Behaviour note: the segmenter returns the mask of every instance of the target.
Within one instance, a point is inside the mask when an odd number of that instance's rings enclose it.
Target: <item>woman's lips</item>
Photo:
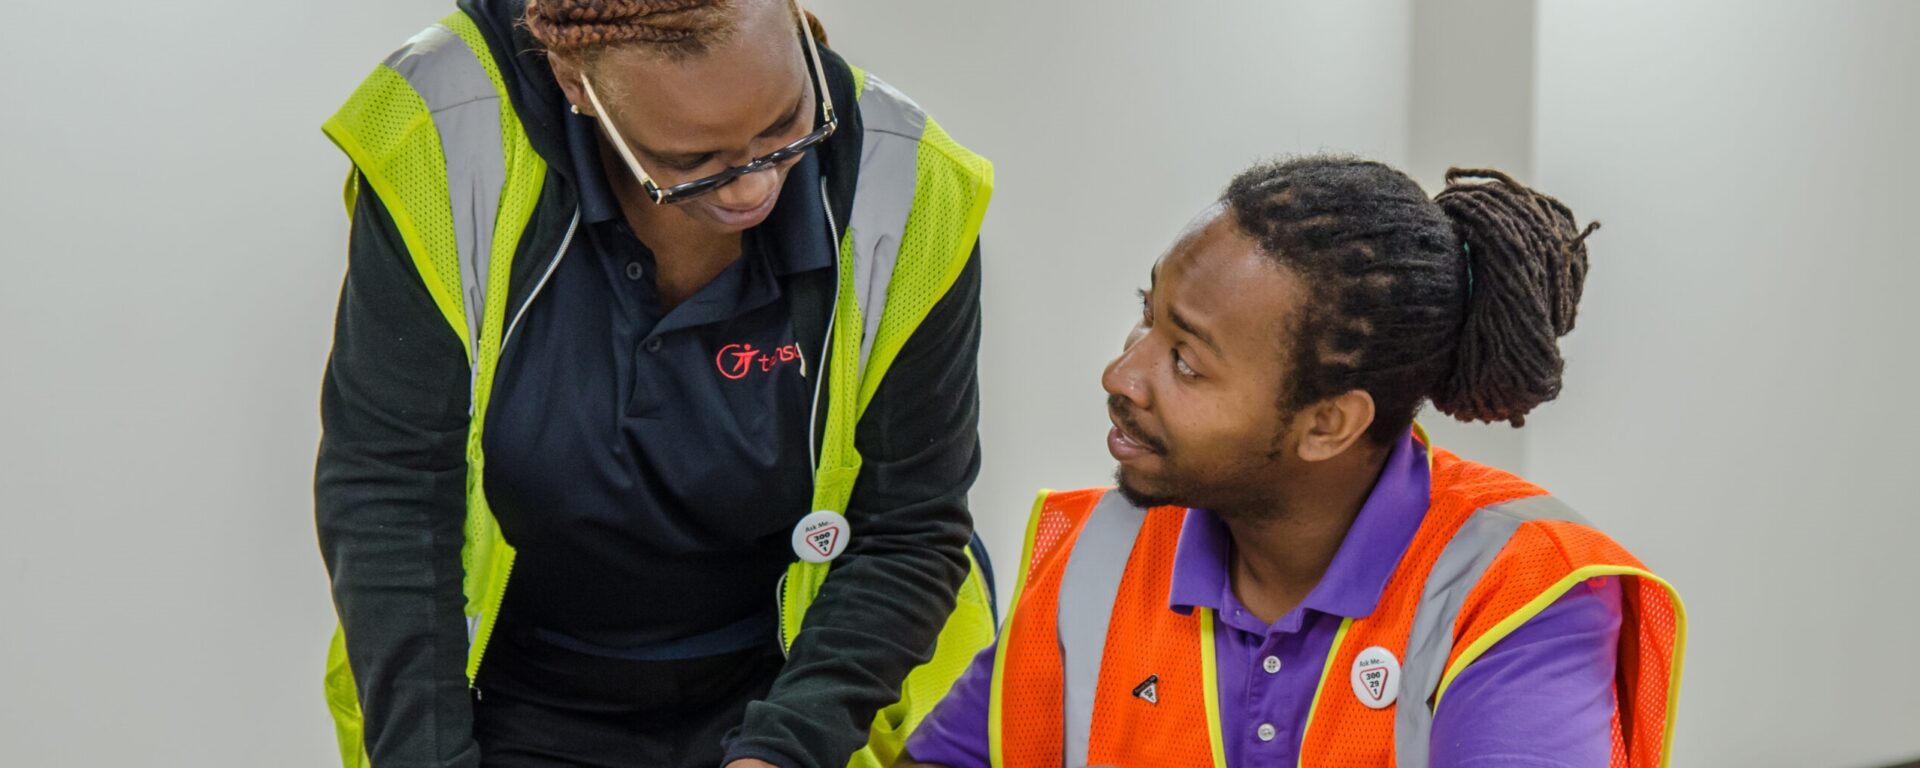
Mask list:
[[[753,208],[744,210],[728,208],[714,203],[702,203],[714,218],[729,227],[743,229],[758,225],[767,218],[773,208],[777,198],[777,194],[769,194],[764,200]]]

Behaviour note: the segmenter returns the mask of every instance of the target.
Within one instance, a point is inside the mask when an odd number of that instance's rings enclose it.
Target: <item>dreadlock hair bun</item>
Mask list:
[[[1450,371],[1435,385],[1431,397],[1437,409],[1462,421],[1509,422],[1519,427],[1532,409],[1559,396],[1564,365],[1557,340],[1573,329],[1589,262],[1584,240],[1600,225],[1594,221],[1581,229],[1568,206],[1495,170],[1453,168],[1446,174],[1446,186],[1434,199],[1453,225],[1467,263],[1468,287],[1466,314]]]

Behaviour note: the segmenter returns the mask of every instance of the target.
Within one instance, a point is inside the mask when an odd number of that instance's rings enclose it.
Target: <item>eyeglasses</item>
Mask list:
[[[659,187],[636,159],[625,139],[620,135],[585,74],[581,76],[582,84],[600,122],[624,160],[652,201],[657,204],[682,203],[712,192],[742,177],[773,168],[795,159],[824,141],[836,131],[837,124],[818,49],[810,30],[806,28],[806,16],[798,1],[794,0],[793,7],[810,60],[821,123],[814,131],[787,145],[742,165],[729,167],[712,175],[664,188]]]

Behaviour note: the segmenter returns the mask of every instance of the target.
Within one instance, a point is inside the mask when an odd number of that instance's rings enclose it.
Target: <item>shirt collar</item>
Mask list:
[[[581,114],[570,114],[564,119],[570,162],[578,188],[582,219],[591,225],[613,220],[622,215],[618,203],[612,193],[598,154],[599,137],[594,118]]]
[[[1422,523],[1431,496],[1426,447],[1407,432],[1394,443],[1380,475],[1321,580],[1289,618],[1306,608],[1349,618],[1361,618],[1371,614],[1401,558]],[[1176,549],[1169,601],[1172,609],[1186,614],[1201,606],[1221,613],[1233,600],[1228,573],[1232,538],[1225,524],[1209,510],[1189,509]]]
[[[759,227],[759,235],[776,276],[830,267],[838,250],[831,241],[822,194],[820,164],[817,152],[806,152],[789,171],[773,211]]]

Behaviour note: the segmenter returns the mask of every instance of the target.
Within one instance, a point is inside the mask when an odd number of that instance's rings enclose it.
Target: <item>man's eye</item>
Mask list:
[[[1183,358],[1178,349],[1172,350],[1172,358],[1176,372],[1180,375],[1187,378],[1197,378],[1197,373],[1187,363]]]
[[[1152,309],[1149,294],[1143,289],[1136,291],[1141,301],[1141,323],[1146,326],[1151,326],[1152,314]]]

